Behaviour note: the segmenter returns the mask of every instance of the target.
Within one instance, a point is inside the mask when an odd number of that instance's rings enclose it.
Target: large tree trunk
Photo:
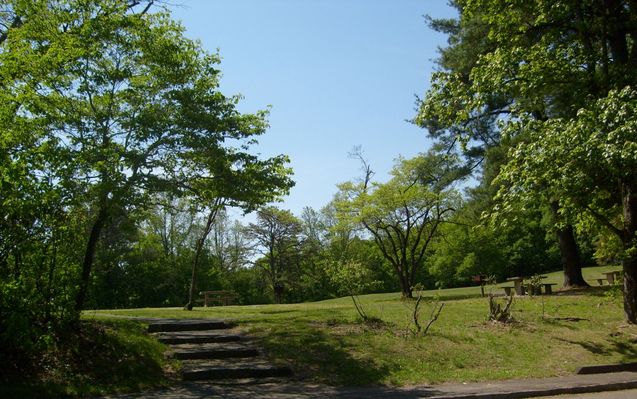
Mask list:
[[[582,267],[577,244],[573,228],[571,224],[567,224],[564,228],[558,229],[556,232],[560,253],[563,270],[564,280],[563,287],[567,288],[572,287],[588,287],[589,285],[584,279],[582,275]],[[556,202],[552,202],[551,207],[554,219],[557,220],[559,216],[559,204]]]
[[[282,304],[283,302],[283,297],[285,288],[283,284],[280,282],[278,282],[273,284],[273,288],[274,300],[275,304]]]
[[[196,276],[200,258],[203,247],[208,236],[210,232],[218,210],[218,206],[214,206],[210,211],[208,215],[205,227],[201,237],[196,243],[195,252],[191,274],[191,279],[189,291],[189,298],[188,302],[184,307],[185,310],[192,311],[194,304],[194,300],[196,288]]]
[[[397,273],[399,276],[399,282],[401,287],[402,295],[404,299],[413,299],[413,288],[409,278],[408,273],[404,265],[396,268]]]
[[[622,199],[624,222],[622,238],[624,253],[623,263],[624,285],[624,309],[627,321],[632,324],[637,324],[637,235],[637,193],[635,189],[637,184],[622,184]]]
[[[191,274],[191,278],[189,290],[188,303],[184,307],[185,310],[192,311],[194,304],[194,299],[196,288],[196,277],[199,261],[200,256],[203,246],[204,237],[203,239],[197,241],[195,250],[195,254],[192,267]]]
[[[624,308],[626,319],[630,324],[637,324],[637,256],[633,255],[631,256],[626,256],[623,261],[624,296]]]
[[[584,279],[582,273],[582,267],[577,244],[572,225],[568,224],[564,229],[559,229],[556,233],[559,245],[561,257],[561,261],[563,269],[564,281],[563,285],[565,288],[570,287],[588,287],[589,285]]]
[[[102,206],[99,211],[91,229],[85,252],[84,259],[82,265],[82,270],[79,287],[75,303],[75,310],[79,313],[83,308],[86,297],[96,250],[102,230],[106,222],[108,215],[106,208],[106,206]]]

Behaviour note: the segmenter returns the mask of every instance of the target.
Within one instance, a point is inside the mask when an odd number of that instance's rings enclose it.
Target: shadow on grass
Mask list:
[[[471,299],[488,298],[488,294],[483,297],[480,293],[475,294],[471,294],[457,293],[459,294],[451,293],[444,293],[439,296],[439,301],[443,301],[462,300]],[[428,292],[423,295],[423,298],[430,299],[436,298],[436,292],[430,293]]]
[[[169,382],[164,373],[163,346],[147,335],[139,323],[121,320],[116,321],[82,322],[79,332],[70,330],[60,338],[56,346],[45,352],[37,354],[33,368],[21,375],[14,375],[0,383],[0,398],[55,398],[98,395],[110,392],[126,392],[137,391],[151,387],[164,386]]]
[[[546,325],[549,325],[554,327],[565,328],[569,330],[575,331],[576,330],[580,330],[581,328],[576,325],[577,321],[562,320],[550,317],[546,317],[542,319],[541,318],[541,322]]]
[[[596,286],[592,285],[589,287],[568,289],[554,292],[554,296],[581,296],[583,295],[595,297],[604,297],[608,291],[613,287],[608,285],[602,286]]]
[[[289,313],[298,312],[300,311],[296,309],[284,310],[280,310],[274,309],[276,310],[260,310],[260,313],[263,314],[280,314]]]
[[[628,343],[618,339],[611,339],[604,343],[599,343],[569,340],[561,338],[556,338],[560,341],[580,346],[586,350],[596,355],[606,356],[621,355],[621,362],[632,362],[637,361],[637,345],[635,344]]]
[[[612,344],[615,352],[622,354],[622,361],[625,362],[633,361],[637,361],[637,346],[634,344],[629,344],[625,342],[614,341]]]
[[[380,384],[389,374],[388,367],[379,365],[369,358],[355,358],[348,350],[347,335],[331,334],[310,323],[298,323],[282,327],[276,325],[268,331],[262,333],[255,331],[260,337],[259,342],[264,348],[270,357],[279,362],[283,362],[290,365],[294,371],[294,375],[302,380],[309,380],[321,382],[334,386],[360,386]],[[341,325],[342,329],[352,327],[347,325]]]
[[[96,383],[135,389],[150,385],[154,382],[162,379],[163,373],[162,356],[162,346],[147,336],[142,326],[136,323],[117,322],[105,328],[100,325],[88,326],[89,332],[79,343],[78,352],[76,356],[80,377]]]

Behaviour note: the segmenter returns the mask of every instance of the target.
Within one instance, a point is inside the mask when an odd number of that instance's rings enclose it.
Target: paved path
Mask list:
[[[632,372],[590,375],[578,375],[541,379],[513,380],[465,384],[445,384],[434,386],[418,386],[401,388],[381,387],[359,388],[339,388],[296,382],[267,381],[257,382],[247,380],[224,384],[190,383],[162,391],[134,395],[112,396],[107,398],[130,399],[187,399],[220,398],[251,399],[255,398],[272,399],[342,398],[363,399],[402,399],[421,398],[440,399],[515,398],[544,397],[552,395],[567,394],[564,398],[570,397],[574,394],[593,392],[616,391],[624,389],[637,389],[637,372]],[[600,396],[600,398],[613,398],[616,396]],[[583,398],[596,398],[596,396],[584,396]]]
[[[633,399],[637,398],[637,390],[623,390],[621,391],[615,391],[595,393],[573,395],[569,395],[566,397],[563,395],[558,396],[542,397],[538,399]]]

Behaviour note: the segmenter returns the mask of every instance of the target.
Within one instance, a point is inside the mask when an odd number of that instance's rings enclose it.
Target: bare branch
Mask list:
[[[361,146],[355,146],[348,154],[348,158],[353,159],[359,160],[361,164],[361,169],[363,172],[363,183],[364,191],[366,192],[372,177],[375,173],[371,168],[369,161],[364,157],[364,153]]]

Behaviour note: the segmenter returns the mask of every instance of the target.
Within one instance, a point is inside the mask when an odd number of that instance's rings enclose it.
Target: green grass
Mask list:
[[[36,375],[30,373],[24,376],[12,376],[11,383],[0,383],[0,398],[35,397],[40,398],[81,397],[100,395],[108,393],[138,391],[149,388],[169,385],[174,382],[176,375],[175,370],[178,366],[177,362],[165,360],[164,353],[167,348],[148,335],[141,324],[123,319],[104,320],[97,321],[84,320],[79,331],[74,331],[65,337],[61,337],[58,345],[54,346],[37,360]]]
[[[436,297],[445,302],[445,308],[427,336],[415,336],[410,333],[413,301],[401,301],[399,293],[363,295],[359,298],[369,315],[381,319],[384,323],[366,324],[359,320],[349,297],[304,304],[236,306],[201,308],[188,312],[177,308],[161,309],[140,309],[87,312],[86,317],[107,317],[111,314],[121,315],[182,318],[187,317],[220,318],[233,320],[257,339],[275,361],[291,365],[297,378],[336,385],[400,385],[553,376],[573,373],[578,366],[637,360],[637,327],[624,324],[620,297],[606,288],[548,296],[516,299],[513,310],[516,323],[509,325],[498,325],[487,322],[488,304],[486,298],[480,298],[480,287],[424,291],[426,298]],[[618,267],[585,268],[584,275],[590,281],[595,281],[602,271],[614,270]],[[549,273],[546,281],[561,284],[561,273]],[[429,316],[431,302],[424,306],[421,318],[426,321]],[[494,288],[495,294],[503,290]]]

